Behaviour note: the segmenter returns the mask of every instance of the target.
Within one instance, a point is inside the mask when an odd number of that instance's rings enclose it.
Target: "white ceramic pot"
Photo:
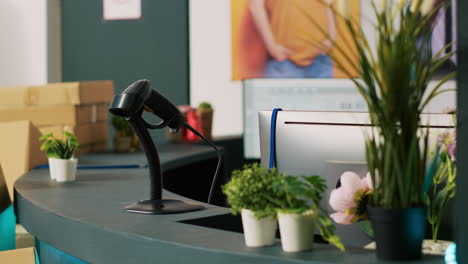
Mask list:
[[[269,217],[261,219],[257,219],[252,211],[244,208],[241,212],[244,234],[246,245],[249,247],[259,247],[273,245],[275,242],[275,237],[277,226],[277,221],[273,217]]]
[[[283,251],[288,252],[297,252],[311,250],[313,249],[314,237],[315,217],[313,211],[308,211],[302,214],[278,213],[278,219],[280,232],[281,236],[281,240]]]
[[[50,174],[52,179],[57,181],[60,182],[75,181],[76,175],[77,166],[77,162],[78,160],[73,158],[68,160],[64,159],[50,158],[49,161]]]
[[[54,180],[55,180],[56,175],[55,164],[54,160],[56,160],[56,158],[48,158],[49,167],[49,171],[51,179]]]

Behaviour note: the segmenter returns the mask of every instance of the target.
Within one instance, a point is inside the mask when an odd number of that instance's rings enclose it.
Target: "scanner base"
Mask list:
[[[164,199],[162,200],[142,200],[134,203],[125,207],[125,211],[130,213],[149,214],[175,214],[196,211],[205,209],[205,207],[199,204],[184,201],[180,200],[170,199]]]

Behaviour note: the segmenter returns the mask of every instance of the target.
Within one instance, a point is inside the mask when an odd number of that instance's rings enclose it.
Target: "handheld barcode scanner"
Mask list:
[[[140,80],[128,86],[120,95],[115,95],[109,110],[109,111],[115,115],[121,116],[126,118],[130,118],[136,116],[141,116],[142,109],[153,113],[162,119],[162,123],[155,125],[150,125],[149,128],[162,128],[166,126],[176,131],[183,126],[185,121],[183,116],[176,106],[175,106],[164,97],[156,91],[152,89],[150,82],[147,80]]]
[[[112,114],[126,118],[133,128],[143,147],[146,155],[150,172],[150,200],[142,200],[125,207],[125,211],[134,213],[153,214],[170,214],[194,211],[205,209],[202,205],[184,201],[171,199],[162,199],[162,174],[159,156],[154,143],[149,133],[148,129],[160,129],[167,126],[174,132],[184,126],[205,140],[209,144],[214,147],[218,154],[218,164],[213,181],[208,199],[208,203],[210,203],[212,194],[216,179],[219,173],[222,160],[221,154],[214,144],[186,123],[184,117],[177,107],[159,93],[152,89],[151,84],[148,80],[140,80],[128,86],[120,95],[115,95],[110,105],[109,110]],[[145,121],[142,117],[143,109],[151,112],[163,120],[158,124],[151,124]]]

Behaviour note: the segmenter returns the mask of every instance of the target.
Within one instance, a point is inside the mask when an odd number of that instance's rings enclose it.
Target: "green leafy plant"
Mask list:
[[[134,131],[133,129],[126,119],[122,117],[113,115],[115,116],[112,117],[112,124],[115,129],[118,136],[128,136],[130,137],[134,135]]]
[[[42,144],[40,149],[46,152],[47,157],[52,158],[67,159],[71,159],[79,145],[76,136],[69,132],[63,131],[64,139],[59,139],[54,137],[53,133],[49,133],[44,135],[39,138],[40,141],[44,141]]]
[[[210,103],[206,102],[202,102],[198,105],[198,109],[206,109],[204,110],[212,109],[212,107]]]
[[[324,193],[327,189],[324,179],[319,176],[293,176],[282,174],[278,177],[275,177],[273,187],[276,196],[271,196],[267,194],[263,195],[277,206],[277,211],[287,214],[300,214],[312,211],[315,219],[323,238],[344,252],[344,246],[341,242],[339,237],[334,233],[335,227],[327,212],[320,204]]]
[[[333,52],[327,52],[339,69],[352,80],[367,104],[373,131],[366,136],[366,159],[374,187],[370,202],[372,206],[386,208],[407,208],[424,206],[425,194],[423,188],[425,178],[432,178],[433,175],[426,175],[426,163],[429,151],[428,138],[429,129],[422,129],[421,113],[433,98],[450,89],[442,90],[442,84],[454,77],[455,73],[449,73],[430,89],[428,84],[436,70],[451,58],[456,51],[450,51],[444,54],[453,44],[448,45],[433,55],[429,46],[434,25],[433,21],[439,10],[450,2],[442,1],[433,8],[434,0],[415,0],[409,1],[401,0],[397,6],[382,0],[383,6],[377,7],[375,1],[371,1],[377,22],[374,26],[377,33],[377,44],[374,48],[364,33],[361,25],[342,8],[337,11],[329,1],[323,1],[346,26],[349,37],[344,36],[344,44],[339,45],[321,25],[314,23],[333,45]],[[321,42],[310,42],[318,48],[323,48]],[[355,78],[354,72],[358,73],[360,80]],[[316,21],[311,16],[310,21]]]
[[[243,209],[248,209],[252,211],[258,219],[269,217],[276,217],[276,205],[269,199],[265,199],[268,197],[275,200],[278,199],[282,199],[277,194],[274,188],[275,179],[281,177],[281,174],[275,169],[271,170],[263,167],[257,163],[246,165],[240,170],[236,170],[232,174],[231,180],[226,184],[222,188],[223,193],[226,194],[229,203],[233,214],[237,214]]]
[[[430,188],[428,197],[428,220],[431,225],[432,231],[432,238],[435,243],[437,241],[439,229],[447,204],[456,194],[456,182],[455,182],[457,174],[456,157],[456,133],[446,133],[440,135],[440,145],[438,148],[434,158],[437,168],[434,176],[432,179],[432,188]],[[452,113],[454,117],[456,114]]]

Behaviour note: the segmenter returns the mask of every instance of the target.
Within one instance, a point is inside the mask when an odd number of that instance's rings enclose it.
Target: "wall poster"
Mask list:
[[[233,80],[240,80],[250,78],[339,78],[347,77],[333,63],[329,56],[325,55],[325,51],[316,47],[318,42],[326,49],[330,49],[339,60],[340,55],[334,48],[333,44],[325,39],[325,35],[316,24],[321,25],[322,29],[335,39],[338,45],[345,47],[347,53],[352,52],[353,47],[349,45],[350,37],[345,28],[344,21],[336,16],[333,11],[320,0],[231,0],[232,54],[232,74]],[[360,24],[360,0],[350,0],[350,12],[352,20],[356,23]]]

